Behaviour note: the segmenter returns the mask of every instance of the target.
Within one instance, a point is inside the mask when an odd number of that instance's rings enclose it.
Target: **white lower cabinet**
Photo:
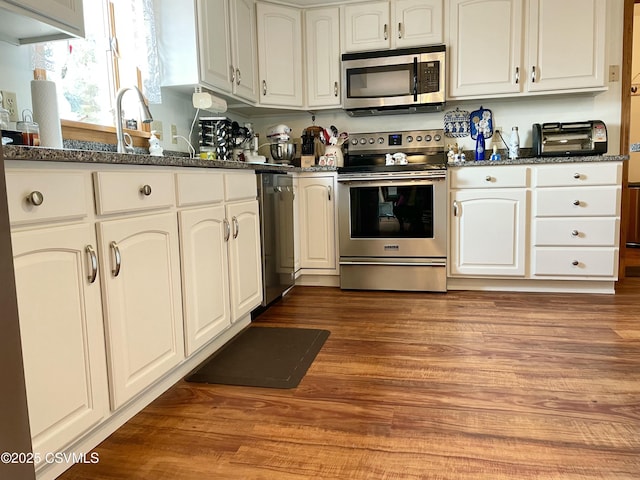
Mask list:
[[[451,258],[450,267],[450,275],[524,276],[526,269],[526,256],[527,190],[518,189],[477,190],[471,189],[452,192],[453,217],[451,226],[450,245]]]
[[[189,356],[205,345],[235,322],[247,315],[262,302],[262,286],[259,215],[256,197],[256,178],[254,172],[226,173],[209,171],[196,173],[177,173],[178,207],[196,206],[196,208],[180,208],[179,215],[183,292],[183,303],[186,352]]]
[[[103,286],[103,297],[112,408],[117,409],[181,362],[184,358],[178,235],[175,213],[170,212],[98,222],[98,228]]]
[[[298,178],[298,193],[296,197],[298,204],[298,230],[300,238],[300,268],[305,269],[312,269],[333,270],[337,269],[336,240],[336,221],[335,176],[313,176]]]
[[[43,460],[47,453],[61,451],[64,447],[96,426],[108,413],[108,392],[99,279],[93,275],[97,272],[91,261],[96,259],[96,239],[92,224],[81,223],[63,226],[39,228],[12,232],[15,272],[28,407],[33,449]]]

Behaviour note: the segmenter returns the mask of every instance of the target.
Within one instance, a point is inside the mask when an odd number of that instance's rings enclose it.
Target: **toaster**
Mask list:
[[[532,133],[532,140],[533,156],[563,156],[586,155],[601,155],[607,153],[607,131],[605,123],[599,120],[568,123],[555,123],[533,124]]]

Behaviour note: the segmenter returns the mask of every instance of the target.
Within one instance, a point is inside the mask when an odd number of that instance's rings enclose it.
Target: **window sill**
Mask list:
[[[71,140],[88,141],[100,143],[117,145],[116,127],[98,125],[66,120],[61,120],[62,132],[63,139]],[[124,132],[128,133],[132,138],[134,147],[148,148],[148,140],[151,134],[147,131],[124,129]]]

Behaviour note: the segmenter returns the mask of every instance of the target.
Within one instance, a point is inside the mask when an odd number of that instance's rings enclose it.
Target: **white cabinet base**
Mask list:
[[[511,279],[464,278],[448,278],[447,283],[447,289],[451,291],[462,290],[485,291],[520,292],[543,293],[570,293],[593,294],[615,294],[615,281],[609,280],[602,281],[594,280],[585,281],[583,280],[551,280],[519,279],[515,281]]]

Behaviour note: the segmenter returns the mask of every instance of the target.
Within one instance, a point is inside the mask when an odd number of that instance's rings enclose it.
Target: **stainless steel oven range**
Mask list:
[[[406,291],[446,291],[446,171],[443,134],[442,130],[352,134],[344,167],[338,169],[338,200],[340,275],[341,289],[401,290]],[[395,163],[387,166],[387,154],[391,155]]]

